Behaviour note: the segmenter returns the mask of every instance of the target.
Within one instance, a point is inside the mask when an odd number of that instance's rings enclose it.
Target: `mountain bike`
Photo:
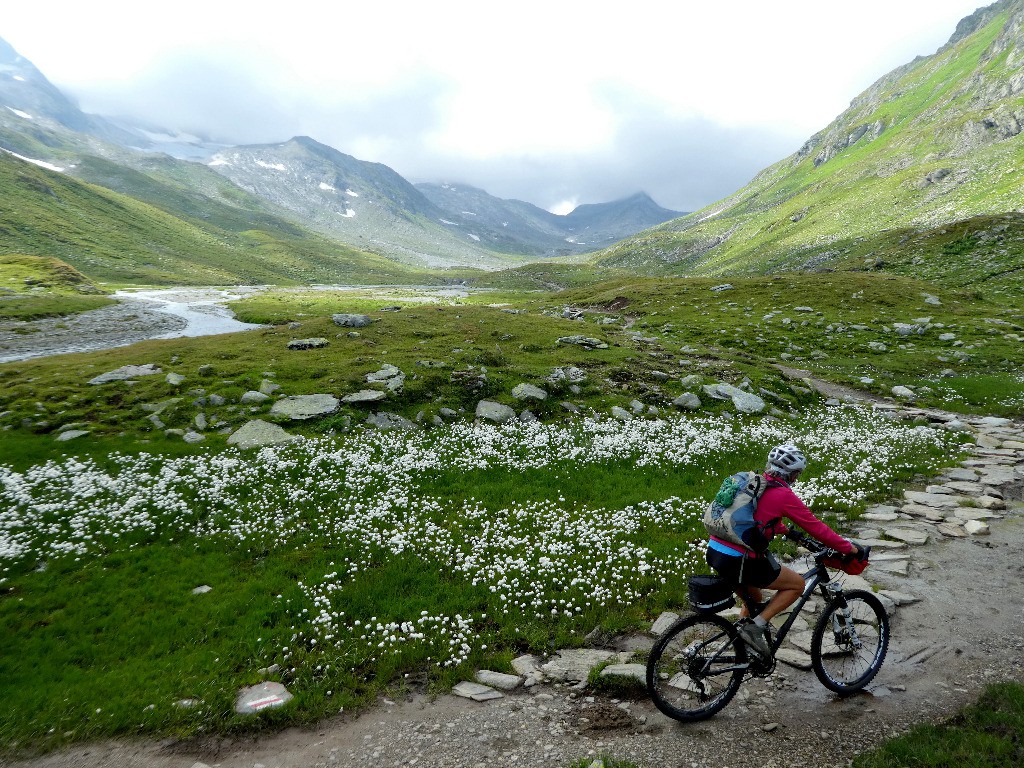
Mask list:
[[[863,689],[875,676],[885,660],[889,638],[889,621],[885,608],[873,593],[862,590],[845,591],[829,569],[843,567],[844,555],[796,531],[786,535],[811,552],[815,564],[803,574],[806,588],[771,641],[772,658],[764,662],[749,652],[734,623],[717,614],[736,603],[733,591],[740,596],[752,618],[768,603],[758,604],[722,578],[703,577],[705,583],[724,592],[727,598],[717,600],[698,613],[680,618],[659,637],[649,654],[646,671],[647,688],[656,707],[667,716],[686,723],[711,718],[731,701],[745,678],[770,676],[775,669],[775,655],[806,603],[817,590],[825,600],[825,607],[813,630],[810,646],[811,665],[819,681],[827,688],[843,696]]]

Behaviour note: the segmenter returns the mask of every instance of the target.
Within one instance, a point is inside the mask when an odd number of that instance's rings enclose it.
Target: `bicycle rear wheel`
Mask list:
[[[668,717],[685,722],[708,719],[726,706],[738,690],[747,667],[747,653],[734,625],[717,615],[710,614],[684,617],[673,624],[652,647],[647,664],[647,687],[654,704]]]
[[[827,605],[814,630],[811,643],[811,659],[814,672],[824,686],[838,694],[849,694],[860,690],[873,679],[884,662],[889,640],[889,620],[883,605],[872,593],[861,590],[852,590],[834,599]]]

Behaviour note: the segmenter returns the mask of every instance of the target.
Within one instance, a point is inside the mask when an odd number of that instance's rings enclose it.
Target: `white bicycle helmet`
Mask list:
[[[806,457],[797,446],[790,444],[784,444],[772,448],[768,455],[767,471],[787,475],[804,469],[807,465]]]

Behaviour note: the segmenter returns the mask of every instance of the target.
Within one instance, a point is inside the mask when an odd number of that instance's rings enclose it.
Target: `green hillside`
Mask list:
[[[944,255],[948,278],[975,283],[1018,279],[1024,259],[1018,246],[987,254],[990,270],[967,269],[976,255],[968,243],[985,241],[986,217],[1016,211],[1024,201],[1024,180],[1020,133],[1024,96],[1019,85],[1024,79],[1024,42],[1019,33],[1024,14],[1022,0],[1004,0],[963,20],[949,43],[932,56],[923,57],[888,74],[853,101],[849,109],[793,155],[768,168],[736,194],[695,213],[627,239],[602,254],[596,263],[658,274],[720,274],[743,271],[762,272],[835,266],[854,253],[868,258],[877,248],[893,253],[890,233],[899,231],[898,240],[930,229],[939,243],[943,226],[971,218],[956,253],[925,248],[914,256],[929,261]]]
[[[125,191],[125,195],[92,185],[0,153],[0,254],[27,254],[59,258],[95,280],[119,283],[184,284],[349,282],[353,283],[381,283],[437,281],[423,273],[321,238],[259,210],[252,215],[189,190],[184,183],[177,189],[168,182],[94,158],[84,159],[89,174]]]

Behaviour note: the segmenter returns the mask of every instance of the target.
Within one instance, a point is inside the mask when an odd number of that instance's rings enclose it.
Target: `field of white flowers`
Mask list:
[[[568,424],[457,425],[413,434],[366,432],[247,452],[230,451],[179,458],[117,455],[102,463],[72,459],[35,466],[21,473],[0,466],[0,574],[3,583],[30,586],[38,571],[59,563],[67,577],[114,554],[173,544],[184,552],[220,550],[245,563],[288,557],[293,580],[268,582],[279,609],[258,628],[262,636],[236,639],[252,650],[251,669],[278,662],[287,682],[316,691],[316,699],[335,695],[354,674],[365,680],[424,670],[449,670],[552,641],[553,634],[588,630],[607,613],[629,605],[643,614],[653,596],[704,568],[701,517],[705,498],[727,473],[756,467],[771,445],[787,440],[801,445],[813,461],[809,477],[795,489],[815,510],[855,510],[868,498],[883,498],[896,480],[947,465],[957,449],[954,437],[943,431],[897,423],[865,409],[825,409],[796,421],[687,416],[629,422],[581,420]],[[631,502],[603,507],[570,491],[601,480]]]

